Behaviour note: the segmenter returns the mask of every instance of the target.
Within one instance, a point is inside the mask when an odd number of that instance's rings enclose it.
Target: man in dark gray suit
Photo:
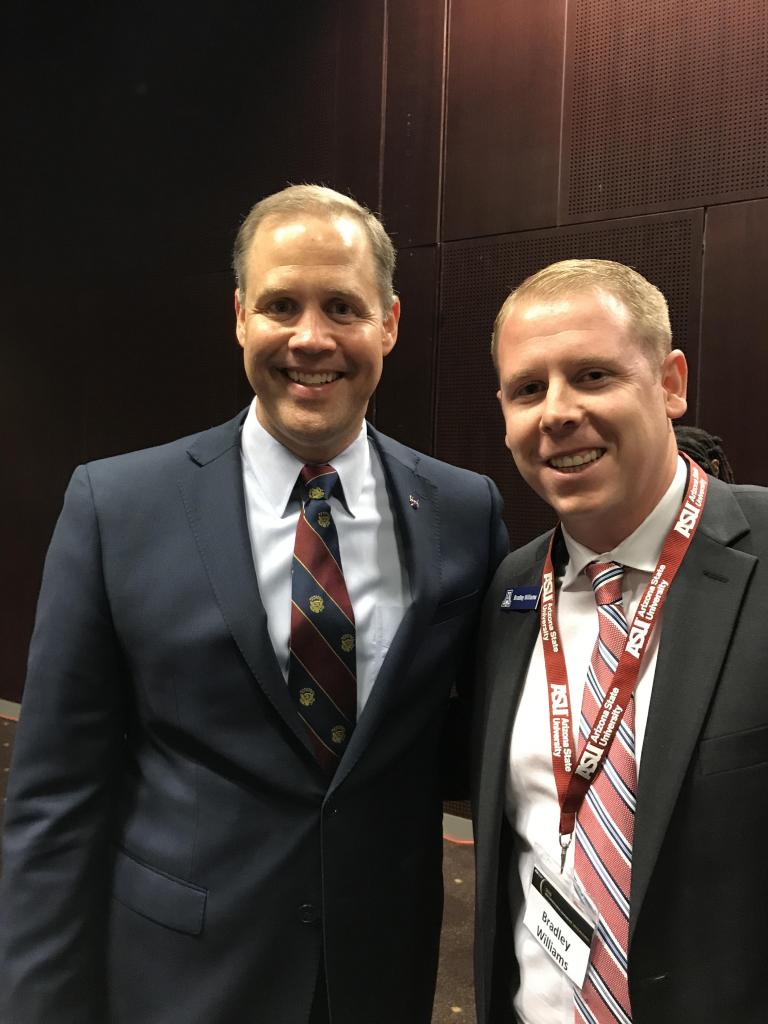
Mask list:
[[[82,466],[72,479],[47,558],[9,787],[0,916],[0,1019],[5,1024],[373,1024],[428,1024],[431,1016],[442,905],[441,798],[459,761],[452,712],[468,702],[466,678],[482,594],[506,548],[498,491],[489,479],[445,465],[386,438],[364,422],[366,407],[397,336],[400,305],[392,290],[394,248],[377,219],[350,199],[324,188],[299,185],[262,200],[244,221],[235,246],[237,335],[256,400],[229,423],[167,445]]]
[[[768,490],[708,480],[696,464],[678,456],[672,424],[686,409],[686,360],[673,348],[666,303],[660,292],[633,270],[608,260],[574,260],[552,265],[527,280],[504,302],[492,336],[508,447],[526,480],[558,513],[560,526],[509,556],[500,566],[486,600],[481,628],[474,779],[477,855],[477,1004],[480,1024],[597,1022],[755,1024],[768,1020],[765,837],[768,833],[768,629]]]

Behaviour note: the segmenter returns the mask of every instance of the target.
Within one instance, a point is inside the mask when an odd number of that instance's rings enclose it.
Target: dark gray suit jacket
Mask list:
[[[467,667],[483,592],[506,548],[498,491],[489,480],[420,455],[370,430],[384,469],[414,596],[329,790],[313,755],[273,653],[254,571],[244,504],[239,437],[242,415],[225,425],[165,446],[86,465],[73,476],[47,558],[8,795],[0,926],[0,1021],[9,1024],[294,1024],[306,1021],[322,954],[335,1024],[385,1024],[395,1001],[399,1022],[427,1024],[430,1017],[441,913],[441,797],[450,761],[442,757],[449,703]]]
[[[633,857],[629,961],[634,1024],[679,1024],[686,1019],[701,1024],[763,1024],[768,1018],[768,988],[765,977],[768,960],[768,855],[768,489],[711,482],[709,497],[699,528],[667,600],[639,777]],[[503,814],[510,732],[538,629],[538,613],[502,613],[500,603],[507,587],[539,584],[548,535],[511,554],[501,565],[487,596],[482,620],[473,763],[477,856],[477,995],[479,1024],[500,1024],[515,1020],[511,1000],[518,983],[510,927],[522,902],[513,837]]]

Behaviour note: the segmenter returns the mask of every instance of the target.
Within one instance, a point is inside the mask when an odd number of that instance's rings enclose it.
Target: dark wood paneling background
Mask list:
[[[726,449],[737,480],[768,485],[768,461],[764,455],[768,424],[768,199],[712,207],[707,211],[703,284],[699,421],[726,440]]]
[[[434,379],[437,307],[438,251],[436,245],[398,251],[396,286],[402,297],[402,310],[397,344],[387,358],[381,384],[377,390],[375,415],[377,424],[385,423],[387,432],[400,439],[407,438],[410,445],[431,454],[434,448],[435,409],[436,391],[424,386],[425,379]]]
[[[569,0],[560,220],[587,220],[703,205],[764,194],[768,177],[768,91],[768,15],[764,0],[675,0],[669,3],[650,0]]]
[[[499,0],[451,0],[450,41],[447,90],[444,209],[443,229],[446,240],[554,225],[556,221],[558,169],[562,91],[565,0],[538,0],[534,3]]]
[[[761,448],[768,369],[768,11],[763,0],[539,0],[372,0],[280,5],[233,0],[112,5],[83,0],[43,7],[7,0],[0,13],[0,186],[3,240],[0,256],[0,424],[4,439],[4,599],[0,624],[0,697],[19,696],[43,556],[70,472],[81,460],[154,444],[227,418],[250,397],[234,338],[229,253],[237,223],[256,199],[290,181],[318,180],[347,191],[382,213],[398,249],[402,328],[372,409],[378,426],[407,443],[493,475],[504,491],[514,541],[524,541],[548,524],[549,512],[521,485],[505,449],[487,347],[494,312],[508,290],[536,268],[563,256],[608,256],[632,262],[669,294],[675,335],[692,364],[690,419],[722,434],[739,480],[768,484]]]
[[[445,45],[447,10],[447,0],[414,3],[410,0],[388,0],[386,52],[386,104],[384,114],[382,197],[382,211],[388,228],[398,248],[434,244],[439,236],[444,108],[443,101],[446,49]]]

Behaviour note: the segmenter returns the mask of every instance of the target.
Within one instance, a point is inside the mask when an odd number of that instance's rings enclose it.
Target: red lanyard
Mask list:
[[[581,753],[575,756],[566,664],[557,625],[555,579],[552,558],[554,535],[550,543],[543,571],[540,623],[549,698],[551,755],[560,807],[560,838],[563,860],[575,826],[576,817],[592,781],[612,743],[637,682],[642,659],[670,588],[698,526],[705,503],[708,485],[707,476],[696,463],[684,455],[689,465],[688,485],[677,519],[665,539],[657,565],[641,598],[610,688],[591,728]]]

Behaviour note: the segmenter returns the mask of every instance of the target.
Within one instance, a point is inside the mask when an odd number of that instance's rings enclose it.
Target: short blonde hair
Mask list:
[[[515,306],[536,299],[543,300],[591,292],[603,292],[620,301],[629,314],[629,321],[634,334],[646,349],[648,355],[661,360],[671,351],[672,335],[667,302],[660,290],[632,268],[614,261],[595,259],[572,259],[553,263],[529,277],[507,297],[498,313],[494,324],[491,342],[491,353],[494,365],[498,366],[498,348],[501,329]]]
[[[302,184],[290,186],[261,200],[252,207],[239,228],[234,244],[232,264],[241,301],[245,297],[246,263],[253,239],[260,224],[268,217],[284,217],[300,213],[309,213],[330,219],[336,216],[352,216],[362,226],[371,245],[377,284],[384,316],[388,315],[394,301],[393,278],[396,258],[393,244],[381,222],[373,213],[350,197],[324,186],[313,184]]]

